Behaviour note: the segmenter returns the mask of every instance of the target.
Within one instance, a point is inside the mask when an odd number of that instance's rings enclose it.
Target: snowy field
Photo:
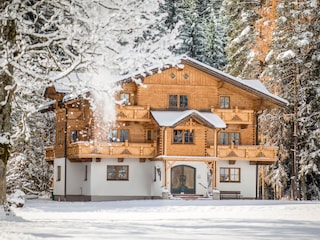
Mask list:
[[[238,200],[223,200],[219,201],[209,200],[156,200],[97,202],[59,202],[38,199],[27,201],[25,207],[14,209],[17,217],[5,220],[0,214],[0,240],[12,239],[17,240],[26,239],[30,240],[37,239],[98,239],[167,240],[177,240],[216,239],[220,240],[227,239],[291,239],[309,239],[320,239],[320,202],[272,201]]]

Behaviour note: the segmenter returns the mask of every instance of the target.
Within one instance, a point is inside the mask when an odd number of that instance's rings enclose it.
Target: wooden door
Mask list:
[[[181,166],[176,166],[171,169],[171,193],[176,194],[184,193],[187,194],[195,194],[195,180],[196,172],[195,168],[189,166],[183,165],[179,165]]]

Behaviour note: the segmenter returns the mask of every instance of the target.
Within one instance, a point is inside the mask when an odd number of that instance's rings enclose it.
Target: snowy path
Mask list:
[[[235,200],[216,201],[208,200],[195,200],[191,201],[177,200],[126,201],[104,202],[95,203],[91,202],[82,203],[56,202],[48,200],[29,200],[24,208],[15,210],[16,214],[20,219],[11,221],[5,220],[0,221],[0,240],[17,239],[112,239],[141,240],[145,239],[160,240],[170,239],[174,240],[217,239],[269,239],[306,239],[311,240],[320,238],[320,202],[263,201]]]

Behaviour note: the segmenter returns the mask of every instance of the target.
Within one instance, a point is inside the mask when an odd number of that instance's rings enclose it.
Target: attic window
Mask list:
[[[186,95],[169,95],[169,108],[187,108],[188,106],[188,96]]]
[[[171,73],[170,76],[172,79],[175,78],[175,74],[173,73]]]
[[[230,97],[228,96],[221,96],[220,99],[220,108],[223,109],[229,109],[230,107]]]
[[[186,73],[182,76],[186,79],[190,78],[188,77],[190,76]]]

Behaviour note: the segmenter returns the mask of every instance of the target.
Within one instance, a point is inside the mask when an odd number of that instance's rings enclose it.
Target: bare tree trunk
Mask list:
[[[14,92],[14,82],[11,74],[13,73],[13,68],[9,63],[6,67],[6,71],[0,70],[0,152],[1,156],[0,165],[0,205],[6,206],[6,168],[7,164],[10,154],[10,144],[11,122],[11,106],[12,96]],[[4,19],[0,21],[0,52],[6,51],[6,46],[12,49],[15,43],[16,33],[16,25],[14,20]],[[0,1],[0,11],[4,11],[5,7],[12,1]]]

